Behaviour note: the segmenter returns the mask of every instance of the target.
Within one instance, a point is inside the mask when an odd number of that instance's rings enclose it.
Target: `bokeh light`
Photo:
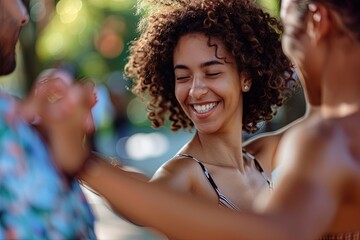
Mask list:
[[[160,157],[168,151],[169,146],[169,142],[167,138],[163,134],[154,132],[155,133],[139,133],[135,134],[128,138],[125,144],[125,149],[126,153],[131,159],[140,161],[152,158]]]
[[[133,98],[129,103],[127,109],[127,115],[130,121],[134,124],[142,124],[146,122],[147,120],[147,116],[146,107],[145,103],[138,98]]]
[[[81,0],[60,0],[56,6],[56,10],[57,12],[60,16],[61,21],[64,23],[70,23],[74,21],[78,17],[78,13],[79,13],[83,5]]]

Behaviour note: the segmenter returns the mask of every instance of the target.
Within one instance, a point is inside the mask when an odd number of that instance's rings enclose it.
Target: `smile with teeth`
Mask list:
[[[204,113],[208,112],[214,108],[218,103],[208,103],[210,104],[196,105],[194,103],[193,108],[197,113]]]

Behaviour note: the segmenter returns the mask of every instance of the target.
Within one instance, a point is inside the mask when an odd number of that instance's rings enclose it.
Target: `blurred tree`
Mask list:
[[[25,28],[22,34],[21,40],[24,58],[26,75],[29,79],[34,79],[41,70],[41,68],[51,67],[62,62],[66,62],[74,66],[78,75],[85,76],[91,76],[97,81],[103,81],[105,77],[114,71],[123,69],[127,55],[127,43],[136,37],[136,28],[138,21],[138,17],[135,13],[136,0],[58,0],[24,0],[28,3],[31,22]],[[272,14],[278,16],[279,10],[279,0],[258,0],[259,3]]]
[[[77,0],[27,0],[31,19],[30,23],[25,28],[21,37],[21,43],[23,50],[26,76],[30,79],[34,79],[43,68],[53,67],[64,62],[73,66],[78,76],[91,76],[96,81],[104,81],[105,77],[112,72],[123,68],[125,63],[128,42],[136,37],[136,26],[138,21],[138,17],[135,13],[135,0],[111,0],[107,1],[97,0],[89,0],[85,1]]]
[[[128,43],[137,37],[137,25],[139,18],[136,14],[136,0],[23,0],[28,3],[31,20],[22,33],[21,40],[25,75],[28,79],[26,89],[32,84],[30,80],[34,80],[41,70],[65,63],[73,68],[76,77],[89,76],[97,82],[102,83],[115,73],[123,70],[128,52]],[[296,108],[286,105],[271,123],[265,127],[265,131],[280,127],[302,115],[304,111],[304,102],[302,92],[295,94],[294,99],[289,100],[289,104],[296,104]],[[256,0],[261,5],[271,14],[278,17],[279,13],[280,0]],[[137,110],[128,110],[128,114],[133,113],[142,118],[144,122],[135,124],[141,126],[150,125],[146,119],[145,105],[133,104]],[[124,81],[120,75],[117,81]],[[127,95],[132,96],[127,90]]]

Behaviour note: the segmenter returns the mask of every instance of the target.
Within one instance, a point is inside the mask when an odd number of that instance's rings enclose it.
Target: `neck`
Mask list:
[[[322,82],[323,89],[322,94],[322,99],[321,112],[326,117],[342,117],[353,113],[360,110],[360,63],[359,59],[360,53],[360,43],[348,40],[339,40],[336,44],[331,46],[331,51],[329,51],[329,56],[327,56],[328,61],[325,67]]]
[[[306,110],[304,116],[304,118],[307,118],[319,113],[320,111],[320,107],[312,104],[310,104],[310,103],[306,98]]]
[[[196,151],[202,157],[201,161],[203,161],[210,164],[227,167],[233,167],[239,169],[240,171],[244,170],[244,164],[242,150],[242,136],[241,131],[233,131],[232,133],[220,134],[203,134],[197,133],[191,141],[190,143],[191,149],[196,149]]]

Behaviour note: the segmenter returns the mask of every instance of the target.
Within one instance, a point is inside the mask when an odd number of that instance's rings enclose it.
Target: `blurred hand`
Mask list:
[[[77,83],[69,83],[60,78],[51,78],[51,76],[38,81],[35,85],[27,98],[22,104],[20,110],[23,117],[28,121],[36,125],[46,141],[53,156],[55,163],[60,170],[67,175],[73,176],[83,165],[90,153],[90,149],[85,140],[87,135],[93,133],[94,129],[94,124],[91,112],[91,108],[96,104],[96,97],[94,93],[94,84],[89,81],[81,84]]]

